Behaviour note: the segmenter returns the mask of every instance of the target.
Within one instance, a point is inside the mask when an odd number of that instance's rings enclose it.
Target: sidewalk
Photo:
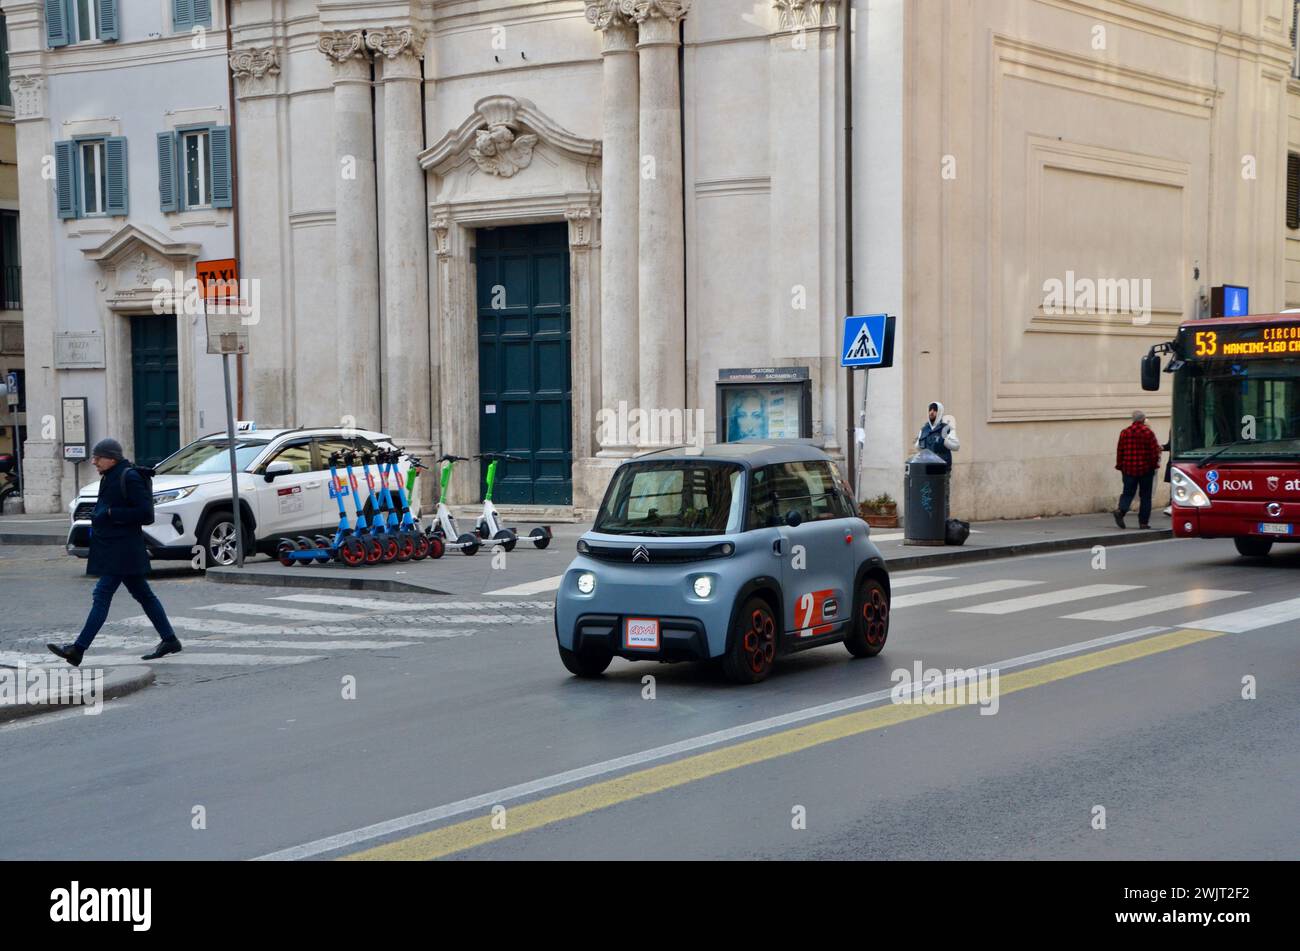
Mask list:
[[[537,596],[551,593],[574,555],[576,542],[587,526],[555,524],[551,545],[541,552],[522,541],[501,565],[494,565],[493,552],[486,547],[470,558],[452,550],[436,561],[351,568],[333,564],[285,567],[262,556],[248,561],[243,569],[214,567],[206,572],[206,579],[213,582],[351,590],[402,591],[451,596]],[[1108,512],[1088,515],[972,523],[972,534],[963,546],[905,546],[902,529],[872,529],[872,536],[893,571],[935,567],[1038,553],[1136,543],[1172,538],[1171,528],[1117,530]],[[1168,526],[1168,520],[1157,512],[1152,524]]]
[[[0,543],[16,544],[61,545],[65,543],[70,525],[70,516],[65,514],[31,515],[16,514],[0,516]]]
[[[35,702],[0,702],[0,723],[37,714],[76,710],[88,715],[88,704],[95,699],[91,693],[87,675],[94,676],[96,669],[91,662],[80,668],[71,668],[51,656],[50,664],[37,667],[15,668],[0,666],[0,676],[26,676],[27,684],[22,693],[33,690],[33,679],[45,677],[52,670],[67,676],[57,681],[58,699],[40,699]],[[152,667],[141,665],[111,667],[102,671],[102,688],[97,699],[100,703],[136,692],[152,684],[156,678]]]

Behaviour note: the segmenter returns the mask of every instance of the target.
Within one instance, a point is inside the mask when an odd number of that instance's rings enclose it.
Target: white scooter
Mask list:
[[[475,457],[489,461],[485,479],[485,489],[483,511],[476,524],[476,531],[479,538],[485,541],[490,540],[498,544],[508,552],[513,550],[518,540],[517,530],[503,526],[492,502],[492,496],[498,463],[504,461],[526,463],[527,459],[500,453],[483,453]],[[543,526],[533,529],[529,534],[529,539],[537,549],[544,549],[549,545],[552,535],[548,527]]]
[[[427,534],[438,537],[446,547],[459,549],[464,555],[471,556],[476,554],[480,546],[479,538],[471,533],[460,533],[454,517],[446,503],[448,488],[454,464],[460,461],[470,461],[467,457],[445,455],[438,461],[441,467],[440,482],[440,492],[432,522]]]

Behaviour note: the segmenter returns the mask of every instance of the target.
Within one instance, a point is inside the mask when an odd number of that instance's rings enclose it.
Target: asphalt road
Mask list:
[[[1164,541],[1110,549],[1102,571],[1088,550],[897,574],[890,642],[880,658],[854,661],[838,644],[791,657],[761,686],[733,687],[702,665],[641,665],[617,661],[599,681],[576,681],[558,663],[546,590],[512,596],[489,593],[556,574],[567,558],[520,559],[504,574],[478,555],[476,593],[437,598],[220,585],[168,570],[155,583],[188,648],[158,665],[158,684],[87,717],[75,709],[0,727],[0,858],[735,858],[1300,858],[1300,736],[1295,727],[1300,685],[1300,546],[1260,564],[1239,560],[1228,542]],[[42,641],[77,631],[91,585],[58,549],[0,548],[5,607],[0,658],[37,658]],[[923,668],[998,668],[997,713],[981,716],[980,707],[889,702],[892,674]],[[128,656],[154,639],[123,591],[93,657]],[[1241,698],[1246,677],[1254,678],[1256,699]]]

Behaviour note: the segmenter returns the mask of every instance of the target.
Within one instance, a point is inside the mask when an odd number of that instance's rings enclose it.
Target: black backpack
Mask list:
[[[141,520],[143,525],[149,525],[154,523],[155,517],[153,502],[152,479],[155,473],[154,469],[146,467],[130,466],[122,464],[121,469],[119,489],[123,497],[126,498],[126,479],[129,471],[135,471],[142,479],[144,483],[148,500],[148,506],[145,517]]]

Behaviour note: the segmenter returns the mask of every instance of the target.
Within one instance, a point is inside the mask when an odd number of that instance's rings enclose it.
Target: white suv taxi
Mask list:
[[[337,450],[396,449],[389,436],[373,431],[318,428],[260,430],[249,426],[235,434],[235,449],[246,556],[258,550],[274,557],[280,539],[333,533],[338,523],[337,504],[330,494],[329,454]],[[235,563],[235,533],[230,486],[229,438],[222,432],[201,437],[157,464],[153,481],[155,522],[143,528],[150,557],[156,560],[189,560],[197,567]],[[70,507],[72,519],[66,546],[68,552],[79,557],[88,556],[91,518],[100,485],[97,481],[82,488]],[[410,459],[403,456],[398,467],[404,481]],[[412,515],[418,515],[418,500],[411,498]],[[356,514],[349,505],[349,520]]]

